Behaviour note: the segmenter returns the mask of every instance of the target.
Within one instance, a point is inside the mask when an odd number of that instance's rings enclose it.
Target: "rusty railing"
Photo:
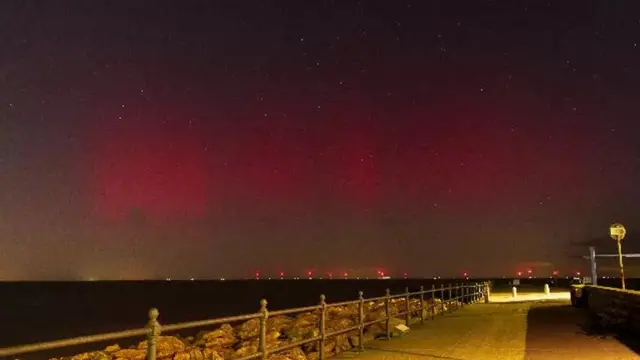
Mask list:
[[[8,357],[96,343],[146,336],[146,360],[156,360],[156,346],[161,332],[174,332],[180,330],[212,326],[254,319],[259,319],[258,352],[247,356],[234,358],[234,360],[266,359],[270,355],[292,349],[308,343],[318,342],[319,360],[325,360],[324,342],[329,338],[357,330],[359,339],[357,349],[364,352],[364,329],[378,323],[385,322],[386,339],[391,339],[392,331],[390,323],[391,319],[404,316],[406,326],[410,325],[413,313],[418,312],[420,324],[425,321],[425,310],[428,310],[431,320],[435,318],[437,305],[441,306],[441,314],[445,316],[445,308],[451,313],[458,304],[462,307],[467,303],[474,303],[483,300],[487,302],[488,282],[471,284],[463,283],[437,288],[433,285],[426,291],[422,285],[419,291],[411,292],[406,287],[404,293],[393,295],[386,288],[386,294],[380,297],[364,298],[361,290],[357,300],[333,303],[327,303],[325,296],[321,294],[319,305],[274,311],[267,310],[267,299],[260,300],[260,310],[256,313],[198,321],[186,322],[160,326],[158,321],[159,311],[153,307],[149,312],[147,325],[143,328],[66,339],[4,348],[0,348],[0,359]],[[274,348],[267,348],[267,318],[314,311],[319,312],[319,335],[310,338],[285,344]],[[326,315],[329,308],[349,305],[358,305],[358,323],[350,327],[328,332],[326,325]],[[384,301],[385,315],[382,319],[365,322],[365,302]],[[404,299],[404,312],[391,313],[391,304],[397,299]],[[420,297],[419,308],[411,310],[410,304],[412,297]],[[425,300],[433,301],[425,308]],[[447,299],[443,298],[446,290],[448,294]],[[435,299],[441,299],[440,304],[436,303]],[[440,298],[436,297],[439,292]]]

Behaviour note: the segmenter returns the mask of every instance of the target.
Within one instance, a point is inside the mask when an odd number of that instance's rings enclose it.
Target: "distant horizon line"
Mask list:
[[[75,282],[85,282],[89,283],[94,282],[206,282],[223,282],[246,281],[284,281],[288,280],[299,281],[350,281],[413,280],[450,281],[454,280],[459,281],[472,281],[514,279],[528,280],[545,279],[567,279],[585,276],[535,276],[529,277],[507,276],[471,277],[464,278],[458,277],[391,277],[387,276],[381,277],[313,277],[283,277],[261,278],[175,278],[131,279],[68,279],[16,280],[0,280],[0,283],[24,283]],[[614,279],[619,278],[619,276],[598,276],[599,279]],[[635,277],[627,277],[627,279],[638,279]]]

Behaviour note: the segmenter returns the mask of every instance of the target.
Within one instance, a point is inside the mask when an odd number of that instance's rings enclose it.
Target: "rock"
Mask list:
[[[119,351],[121,349],[118,343],[113,345],[107,346],[104,350],[104,352],[109,353],[113,353]]]
[[[348,317],[345,317],[337,319],[333,320],[330,320],[326,322],[326,327],[325,331],[328,332],[332,332],[345,329],[356,325],[357,323],[355,319]]]
[[[235,332],[240,340],[245,340],[256,337],[258,336],[260,327],[260,319],[255,318],[244,322],[235,328]]]
[[[266,326],[268,331],[274,331],[283,332],[287,330],[291,325],[293,321],[291,318],[284,316],[277,316],[273,317],[268,317]]]
[[[334,348],[334,353],[337,354],[345,351],[350,349],[352,346],[349,340],[350,335],[348,334],[341,334],[339,335],[338,335],[333,338],[335,343]]]
[[[319,335],[319,318],[317,314],[311,313],[299,313],[293,321],[289,323],[289,327],[283,331],[287,338],[293,341],[296,341],[309,339]]]
[[[253,338],[253,339],[241,342],[238,347],[234,354],[235,357],[242,357],[254,354],[258,352],[259,346],[259,338]],[[281,333],[277,331],[271,331],[266,333],[266,348],[269,349],[275,348],[282,345],[287,342],[280,340]]]
[[[92,352],[88,352],[72,356],[72,357],[66,359],[73,360],[111,360],[111,355],[106,353],[107,352],[99,351],[96,351]]]
[[[159,336],[158,340],[156,344],[156,357],[159,359],[173,356],[175,354],[178,352],[183,352],[185,349],[185,344],[177,338],[172,336]],[[144,350],[146,353],[147,345],[148,347],[147,341],[143,341],[138,344],[138,349]]]
[[[278,353],[269,355],[267,358],[269,360],[307,360],[306,354],[305,354],[301,348],[297,347],[292,349]]]
[[[224,358],[216,351],[209,348],[204,348],[203,350],[202,348],[202,352],[204,360],[223,360]]]
[[[326,319],[328,320],[341,319],[339,318],[352,317],[357,318],[359,315],[359,311],[358,304],[350,304],[352,305],[340,306],[330,307],[326,309]]]
[[[385,319],[386,315],[386,312],[384,308],[379,308],[366,313],[365,314],[364,321],[367,322],[376,321]]]
[[[365,336],[370,336],[374,339],[382,336],[386,336],[386,331],[383,324],[381,323],[378,323],[367,326],[364,330]]]
[[[352,347],[359,347],[360,345],[360,337],[358,332],[357,331],[352,334],[349,335],[349,341]],[[363,332],[363,343],[366,343],[374,339],[374,335],[372,333],[368,332]]]
[[[316,352],[307,352],[306,354],[307,360],[319,360],[319,352],[315,351]]]
[[[317,326],[319,323],[319,318],[318,314],[309,312],[305,312],[307,313],[301,313],[297,315],[290,325],[292,327],[302,327]]]
[[[122,349],[118,351],[116,351],[113,355],[114,359],[133,360],[144,360],[146,357],[146,349]]]
[[[239,358],[251,355],[257,353],[259,349],[258,346],[257,342],[246,342],[238,349],[234,352],[232,354],[231,358]],[[228,358],[226,355],[224,359]]]
[[[173,360],[205,360],[205,356],[203,350],[197,347],[189,347],[182,351],[176,353],[174,357],[173,356]]]
[[[241,340],[246,340],[257,337],[259,336],[260,326],[260,319],[251,319],[247,321],[236,327],[236,331],[237,337]],[[266,327],[268,332],[275,332],[273,331],[282,332],[288,330],[293,324],[294,320],[291,319],[285,316],[276,316],[271,318],[267,318]]]
[[[200,334],[198,340],[195,344],[208,348],[219,349],[227,347],[232,347],[237,341],[237,339],[233,328],[228,324],[223,324],[221,327],[213,331]]]

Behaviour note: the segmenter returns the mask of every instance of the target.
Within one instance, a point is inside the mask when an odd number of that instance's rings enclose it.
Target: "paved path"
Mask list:
[[[402,337],[389,340],[378,340],[368,343],[364,353],[343,353],[336,358],[340,359],[363,360],[427,360],[434,359],[457,360],[556,360],[560,359],[591,360],[621,360],[640,359],[640,355],[613,338],[586,335],[583,327],[587,327],[587,320],[583,311],[572,307],[566,300],[550,300],[548,301],[501,303],[497,304],[475,304],[426,322],[422,325],[413,325],[411,331]]]

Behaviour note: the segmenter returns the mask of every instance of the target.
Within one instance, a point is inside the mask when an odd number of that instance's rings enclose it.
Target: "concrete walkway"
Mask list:
[[[587,335],[584,330],[589,326],[584,311],[571,307],[567,300],[549,300],[547,301],[500,303],[494,304],[475,304],[426,322],[422,325],[412,325],[411,331],[402,337],[389,340],[376,340],[368,343],[364,353],[349,352],[338,355],[337,359],[364,360],[421,360],[436,359],[459,360],[547,360],[570,359],[625,360],[640,359],[640,355],[614,338]]]

